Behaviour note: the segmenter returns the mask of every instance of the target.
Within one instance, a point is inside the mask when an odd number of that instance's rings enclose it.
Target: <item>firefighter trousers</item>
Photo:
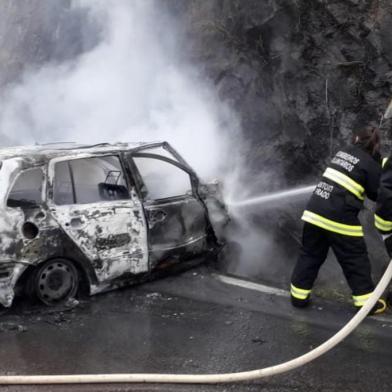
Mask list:
[[[365,297],[374,290],[374,284],[371,277],[371,267],[364,238],[344,235],[325,230],[309,223],[305,222],[303,230],[302,246],[300,255],[292,275],[292,293],[294,296],[298,293],[298,299],[305,299],[310,293],[319,271],[327,256],[329,248],[331,247],[342,269],[346,279],[352,291],[354,301],[358,298]]]

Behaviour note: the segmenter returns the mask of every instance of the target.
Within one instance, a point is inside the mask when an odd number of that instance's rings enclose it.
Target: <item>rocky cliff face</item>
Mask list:
[[[271,0],[267,1],[237,0],[188,1],[166,0],[167,4],[183,23],[188,39],[192,44],[188,53],[194,61],[202,66],[223,99],[228,101],[240,116],[244,136],[250,146],[247,162],[256,176],[262,171],[272,173],[289,185],[314,182],[330,156],[341,144],[349,141],[352,131],[372,121],[378,123],[391,97],[392,65],[392,37],[390,30],[392,19],[392,3],[387,0]],[[233,262],[229,269],[240,273],[257,275],[263,279],[284,285],[288,283],[300,242],[300,216],[304,203],[272,207],[267,211],[257,210],[247,218],[249,226],[236,234],[240,242],[253,235],[259,238],[259,249],[246,256],[249,261]],[[373,228],[372,213],[363,210],[362,218],[366,227],[370,255],[377,276],[387,259],[383,245]],[[328,263],[321,276],[321,289],[337,295],[347,287],[335,263]],[[386,122],[383,131],[385,153],[390,153],[390,122]],[[263,245],[264,235],[270,235],[269,240]],[[264,229],[261,233],[254,232],[255,227]]]
[[[186,1],[166,0],[168,5],[185,22],[187,33],[193,43],[190,53],[195,61],[201,63],[219,91],[222,98],[228,100],[240,115],[245,136],[253,144],[251,161],[266,168],[278,169],[292,185],[318,172],[332,152],[343,142],[348,140],[352,130],[372,120],[378,122],[391,96],[392,64],[392,37],[390,30],[392,19],[392,3],[387,0],[274,0],[265,1],[239,0]]]

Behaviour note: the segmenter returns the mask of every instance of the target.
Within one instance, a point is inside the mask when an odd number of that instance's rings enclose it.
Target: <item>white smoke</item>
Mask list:
[[[235,134],[236,120],[228,108],[221,102],[196,68],[186,63],[178,54],[181,50],[177,43],[179,31],[175,27],[175,21],[163,12],[158,2],[150,0],[116,1],[77,0],[72,3],[72,7],[88,9],[88,14],[100,27],[100,41],[96,47],[72,60],[58,64],[49,64],[38,70],[27,72],[20,83],[3,93],[3,103],[0,109],[0,131],[19,144],[71,141],[87,143],[106,142],[168,140],[191,163],[202,177],[207,178],[219,175],[226,164],[230,145],[228,134]]]
[[[198,66],[188,63],[181,54],[185,40],[181,38],[181,29],[173,18],[164,12],[159,0],[73,0],[72,10],[87,10],[89,22],[97,25],[98,29],[87,29],[86,34],[99,34],[88,41],[99,43],[88,51],[72,59],[60,63],[50,62],[38,69],[31,69],[24,74],[18,84],[9,87],[0,93],[0,132],[15,144],[28,144],[67,141],[90,143],[126,141],[146,141],[167,140],[180,152],[205,181],[215,177],[224,180],[228,200],[236,201],[255,196],[260,189],[273,188],[278,177],[264,172],[251,173],[246,169],[247,157],[243,154],[244,142],[241,138],[237,119],[228,106],[220,101],[211,82],[207,80]],[[272,259],[266,255],[273,252],[273,245],[269,235],[259,229],[242,210],[232,210],[232,215],[238,224],[228,235],[229,240],[236,243],[242,249],[238,257],[230,255],[235,259],[233,269],[236,273],[263,273],[272,268],[263,260]]]

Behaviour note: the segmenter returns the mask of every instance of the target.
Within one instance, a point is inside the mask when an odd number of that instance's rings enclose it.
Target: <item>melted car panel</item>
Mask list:
[[[39,146],[7,149],[0,150],[1,167],[0,172],[0,305],[11,306],[14,296],[15,286],[23,274],[31,273],[43,263],[60,258],[72,261],[86,281],[91,294],[118,287],[148,274],[170,262],[184,262],[202,254],[216,251],[221,245],[217,240],[209,214],[208,199],[212,200],[209,194],[200,192],[201,186],[196,175],[179,154],[166,143],[139,144],[102,144],[94,146],[64,145]]]

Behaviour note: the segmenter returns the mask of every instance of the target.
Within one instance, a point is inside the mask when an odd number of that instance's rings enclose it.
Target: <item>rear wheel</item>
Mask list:
[[[33,287],[35,294],[40,301],[49,306],[56,305],[64,303],[76,295],[79,287],[79,273],[73,263],[65,259],[52,259],[40,265],[34,275],[33,283],[34,287]]]

